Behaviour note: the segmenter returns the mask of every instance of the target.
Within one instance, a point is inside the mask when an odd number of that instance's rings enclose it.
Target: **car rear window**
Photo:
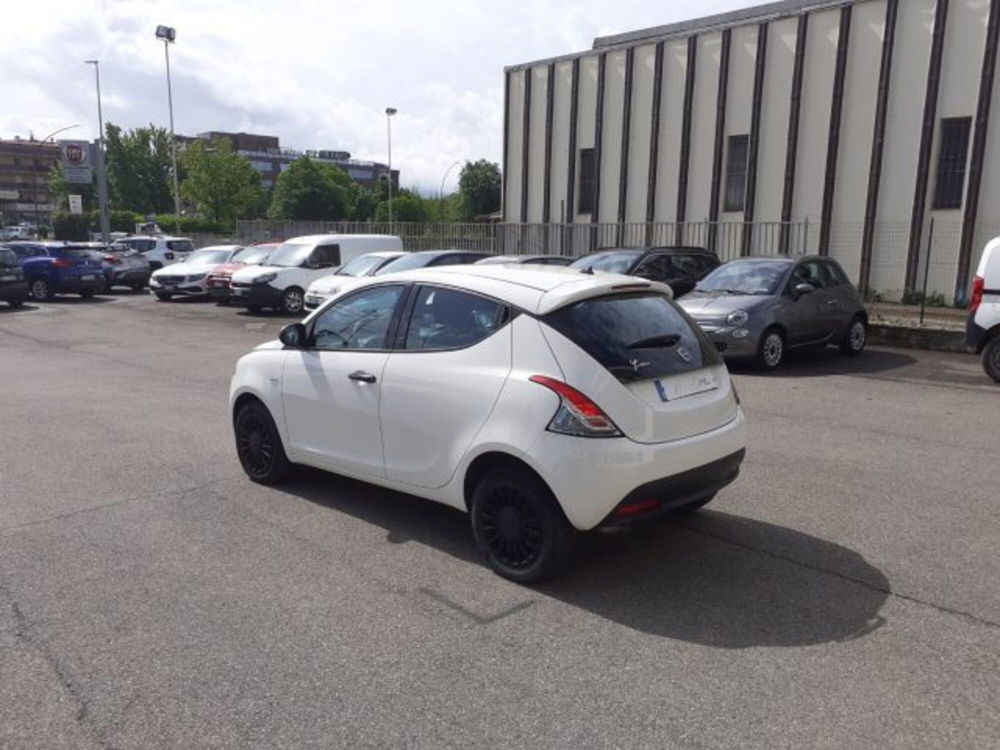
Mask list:
[[[685,373],[720,364],[721,360],[716,348],[671,299],[658,294],[631,294],[596,298],[575,303],[543,317],[542,321],[575,343],[623,382],[648,379]]]
[[[174,240],[165,242],[169,250],[180,252],[192,252],[194,248],[193,244],[188,240]]]

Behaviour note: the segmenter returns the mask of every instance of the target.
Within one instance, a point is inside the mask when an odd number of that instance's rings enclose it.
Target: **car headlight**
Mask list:
[[[749,314],[745,311],[734,311],[727,316],[726,321],[728,325],[739,328],[743,327],[749,319]]]
[[[277,275],[275,272],[271,272],[255,276],[252,283],[266,283],[271,281],[275,279]]]

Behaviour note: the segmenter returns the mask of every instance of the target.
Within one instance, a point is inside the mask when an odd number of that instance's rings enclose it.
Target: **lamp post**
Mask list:
[[[392,231],[393,219],[392,192],[392,167],[391,144],[391,117],[397,113],[397,109],[390,107],[386,107],[385,112],[387,123],[388,168],[388,214],[390,229]]]
[[[99,128],[98,182],[98,194],[100,213],[100,225],[103,243],[108,243],[110,239],[110,226],[108,208],[108,196],[105,153],[104,132],[99,67],[99,60],[84,60],[84,64],[92,64],[95,70]]]
[[[39,189],[38,180],[38,172],[37,167],[34,174],[35,177],[34,182],[35,192],[34,190],[35,223],[35,228],[36,236],[40,228],[38,196]],[[65,131],[79,127],[78,123],[60,128],[54,131],[40,141],[42,146],[56,135]],[[36,167],[38,163],[36,158]]]
[[[439,201],[441,216],[442,221],[444,217],[443,191],[445,182],[451,170],[461,162],[455,160],[446,170],[442,178],[442,179],[439,191]]]
[[[175,206],[175,231],[180,234],[180,205],[176,145],[174,130],[174,118],[173,113],[169,55],[169,45],[175,42],[176,36],[175,28],[162,25],[158,25],[155,32],[156,38],[162,40],[164,44],[167,80],[171,149]]]

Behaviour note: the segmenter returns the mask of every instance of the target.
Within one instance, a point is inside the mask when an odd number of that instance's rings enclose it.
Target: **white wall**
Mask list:
[[[621,160],[621,150],[624,116],[624,82],[626,62],[626,52],[621,50],[607,54],[606,60],[604,94],[604,112],[602,128],[602,150],[600,170],[600,194],[599,221],[612,223],[617,221]]]
[[[569,211],[570,207],[565,204],[567,193],[569,133],[572,75],[572,62],[558,62],[555,67],[555,86],[553,102],[553,120],[550,205],[550,219],[554,224],[563,221],[563,210]]]
[[[829,255],[839,261],[854,282],[859,278],[864,219],[877,103],[878,83],[885,28],[886,0],[877,0],[854,5],[849,40],[834,197],[832,207]]]
[[[797,19],[791,18],[772,23],[769,30],[764,91],[760,124],[755,219],[759,221],[781,221],[781,215],[790,102],[797,36]]]
[[[523,84],[526,72],[519,71],[510,73],[508,106],[509,115],[507,127],[508,147],[507,151],[505,207],[507,221],[520,222],[521,198],[521,176],[523,129]]]
[[[687,221],[702,221],[709,216],[717,102],[721,49],[721,33],[712,33],[699,37],[698,44],[694,99],[692,110],[691,144],[687,196]]]
[[[793,219],[798,221],[809,220],[809,239],[807,247],[809,252],[817,252],[821,218],[830,118],[830,108],[839,34],[840,10],[813,13],[810,18],[804,64],[793,209]]]
[[[647,202],[654,70],[655,64],[655,45],[646,45],[637,48],[634,53],[632,103],[629,152],[626,221],[631,222],[645,222]]]
[[[579,181],[580,177],[579,150],[587,148],[593,148],[595,144],[595,123],[598,59],[596,55],[588,55],[580,60],[578,103],[577,139],[576,169],[577,181],[574,194],[574,204],[569,211],[575,222],[587,223],[591,222],[591,214],[577,214],[576,210],[579,199]]]
[[[665,43],[663,79],[661,98],[660,129],[655,210],[655,222],[675,222],[678,196],[678,178],[684,109],[684,97],[687,72],[687,40],[679,39]]]
[[[724,221],[743,221],[743,211],[735,212],[725,212],[725,178],[728,155],[728,135],[750,135],[758,35],[758,29],[756,25],[734,28],[731,41],[726,110],[725,137],[723,144],[723,164],[719,199],[720,219]]]
[[[529,149],[529,181],[527,222],[532,223],[542,222],[543,214],[545,159],[545,141],[546,103],[548,80],[547,66],[542,65],[531,68],[532,80],[531,87]]]

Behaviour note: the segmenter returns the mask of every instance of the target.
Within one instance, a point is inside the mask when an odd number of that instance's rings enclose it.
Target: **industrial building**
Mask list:
[[[51,171],[60,159],[60,146],[56,143],[27,139],[15,138],[10,140],[0,139],[0,226],[25,222],[35,226],[43,226],[49,223],[51,214],[55,207],[49,184]]]
[[[591,50],[508,67],[505,71],[504,216],[531,244],[560,245],[564,253],[612,245],[691,243],[710,246],[725,258],[764,252],[815,252],[835,257],[864,290],[893,300],[927,291],[942,295],[948,303],[964,303],[982,246],[1000,230],[1000,118],[994,111],[1000,0],[785,0],[725,14],[596,39]]]

